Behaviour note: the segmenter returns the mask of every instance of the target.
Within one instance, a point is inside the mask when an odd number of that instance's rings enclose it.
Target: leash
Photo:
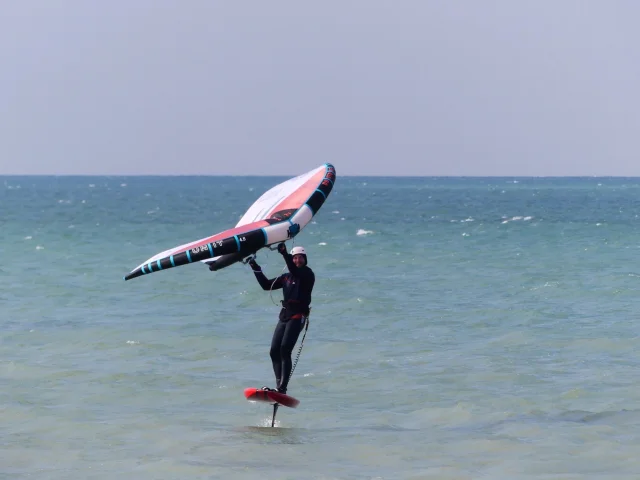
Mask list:
[[[297,364],[300,357],[306,335],[308,330],[309,322],[309,316],[305,316],[305,323],[304,332],[294,363],[293,363],[291,372],[289,376],[289,382],[295,370]]]

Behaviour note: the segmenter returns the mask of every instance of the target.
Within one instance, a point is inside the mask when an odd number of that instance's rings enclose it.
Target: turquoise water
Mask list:
[[[281,407],[272,430],[269,405],[246,402],[243,388],[274,383],[268,353],[280,292],[263,292],[246,266],[236,265],[215,273],[200,265],[189,265],[124,282],[123,275],[157,252],[234,226],[251,202],[281,178],[233,177],[0,177],[0,308],[4,330],[0,344],[0,478],[167,479],[636,479],[640,477],[639,325],[636,310],[640,270],[640,178],[345,178],[339,177],[328,201],[295,242],[306,247],[317,278],[310,326],[289,391],[302,402],[296,410]],[[283,262],[275,252],[261,251],[257,258],[270,277],[282,272]]]

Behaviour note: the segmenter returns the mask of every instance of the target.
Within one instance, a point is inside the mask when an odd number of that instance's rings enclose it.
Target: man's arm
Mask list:
[[[278,251],[283,257],[287,266],[288,270],[294,277],[303,278],[308,276],[309,269],[301,269],[297,267],[293,261],[293,256],[287,252],[285,243],[280,243],[278,246]]]
[[[274,279],[267,279],[261,268],[253,258],[249,263],[250,268],[251,267],[256,278],[263,290],[273,290],[282,288],[283,284],[282,279],[282,275]]]

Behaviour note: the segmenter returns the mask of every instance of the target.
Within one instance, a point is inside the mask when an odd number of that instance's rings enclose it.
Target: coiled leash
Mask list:
[[[309,316],[308,314],[305,318],[305,320],[304,333],[294,362],[292,366],[292,369],[288,380],[290,381],[291,378],[294,372],[303,348],[304,340],[306,336],[309,324]]]

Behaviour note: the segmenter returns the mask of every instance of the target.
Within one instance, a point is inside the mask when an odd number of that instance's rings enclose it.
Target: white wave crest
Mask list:
[[[529,221],[533,219],[533,217],[531,216],[514,216],[510,218],[504,217],[502,217],[503,221],[500,223],[504,224],[508,223],[511,221]]]
[[[355,233],[359,236],[371,234],[375,233],[374,232],[370,230],[360,229]]]

